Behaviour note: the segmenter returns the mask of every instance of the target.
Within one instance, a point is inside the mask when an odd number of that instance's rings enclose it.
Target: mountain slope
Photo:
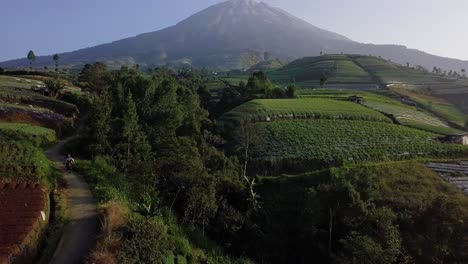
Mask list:
[[[329,53],[350,53],[379,55],[397,62],[403,63],[410,62],[432,68],[434,66],[459,70],[463,67],[468,68],[468,62],[443,58],[408,49],[402,46],[384,45],[371,45],[358,43],[338,34],[318,28],[280,9],[252,0],[230,0],[212,6],[190,17],[174,26],[158,31],[144,34],[106,44],[80,50],[73,52],[61,54],[62,64],[75,65],[99,60],[114,64],[138,64],[149,67],[167,64],[191,64],[195,66],[226,69],[239,68],[247,68],[264,60],[264,52],[268,52],[270,56],[284,60],[291,60],[300,57],[318,55],[321,51]],[[24,59],[0,63],[2,67],[26,66],[28,62]],[[36,65],[41,66],[53,64],[52,57],[38,57]]]

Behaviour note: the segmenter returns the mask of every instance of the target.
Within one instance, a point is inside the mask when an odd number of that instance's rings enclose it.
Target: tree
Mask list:
[[[296,96],[296,94],[297,88],[295,84],[291,84],[287,87],[286,92],[286,96],[289,98],[295,98]]]
[[[132,94],[129,90],[125,99],[124,112],[123,116],[120,121],[121,128],[120,129],[121,133],[119,133],[121,137],[116,149],[118,152],[117,157],[122,163],[122,168],[130,168],[131,166],[140,162],[149,160],[151,156],[150,154],[151,148],[144,133],[141,128],[135,102],[134,102]]]
[[[36,56],[34,52],[31,50],[30,50],[27,55],[27,59],[28,59],[30,64],[30,68],[32,69],[32,65],[35,60],[36,60]]]
[[[0,68],[0,74],[4,74],[5,72],[5,71],[1,66]]]
[[[258,208],[258,196],[254,190],[255,183],[255,179],[250,180],[247,176],[248,162],[250,158],[250,151],[256,146],[262,145],[264,143],[266,136],[266,131],[260,126],[255,125],[254,123],[247,119],[242,119],[236,133],[235,137],[238,142],[239,148],[242,154],[243,165],[242,170],[242,177],[246,183],[249,189],[250,193],[250,198],[252,205],[254,209]]]
[[[321,78],[320,76],[320,84],[321,88],[324,88],[328,80],[328,78],[325,74],[322,74]]]
[[[53,78],[55,79],[48,79],[44,82],[48,91],[49,91],[49,95],[52,97],[57,98],[59,97],[61,91],[65,88],[65,84],[58,78]]]
[[[58,54],[54,54],[53,57],[54,63],[55,61],[56,71],[58,71],[60,56]]]
[[[408,62],[406,64],[408,69],[409,67],[410,69],[410,63]]]

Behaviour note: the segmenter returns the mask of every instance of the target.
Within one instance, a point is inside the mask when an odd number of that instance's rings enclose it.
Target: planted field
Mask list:
[[[448,121],[460,126],[464,126],[467,119],[467,117],[464,113],[459,110],[452,104],[440,98],[422,94],[413,92],[402,88],[392,88],[392,91],[402,96],[407,97],[432,112],[436,115]]]
[[[11,138],[5,135],[0,134],[0,181],[5,182],[13,181],[15,182],[36,183],[47,182],[51,172],[51,168],[47,159],[39,148],[34,147],[31,143],[24,141],[19,141],[15,138]]]
[[[359,65],[379,78],[383,81],[389,83],[395,82],[410,83],[416,83],[439,82],[450,82],[450,80],[441,77],[430,73],[426,73],[394,63],[388,61],[377,57],[369,56],[352,55],[351,58]]]
[[[262,121],[280,119],[335,119],[358,120],[368,120],[386,122],[391,123],[390,119],[378,112],[354,103],[323,98],[301,98],[297,99],[259,99],[248,102],[234,109],[230,112],[224,115],[221,119],[223,121],[235,121],[247,117],[258,121]]]
[[[367,72],[350,60],[348,56],[344,55],[325,55],[325,56],[305,58],[297,60],[281,68],[268,73],[269,78],[276,82],[284,84],[295,80],[300,87],[315,87],[319,86],[319,80],[324,75],[328,77],[328,82],[357,83],[365,83],[372,82],[372,79]]]
[[[438,135],[432,133],[397,125],[380,122],[356,121],[315,120],[295,121],[282,121],[267,123],[261,123],[257,125],[269,131],[266,143],[256,149],[254,155],[255,159],[264,165],[264,168],[274,168],[276,164],[297,169],[304,167],[322,168],[333,165],[341,165],[345,162],[364,161],[377,161],[387,159],[401,159],[419,157],[437,157],[460,156],[468,154],[468,147],[466,146],[441,143],[436,139]]]
[[[24,105],[32,105],[41,108],[45,108],[61,114],[67,116],[71,116],[75,115],[79,111],[75,105],[36,93],[31,90],[14,88],[0,88],[0,102],[12,104],[18,103]]]
[[[365,100],[362,104],[372,109],[388,114],[393,115],[397,121],[403,125],[409,126],[425,130],[436,133],[442,134],[446,134],[459,133],[460,131],[452,128],[442,121],[436,117],[430,114],[417,109],[416,107],[408,106],[398,102],[392,103],[385,102],[376,100],[372,101]]]
[[[41,146],[52,143],[57,139],[55,130],[48,129],[43,127],[26,124],[16,123],[0,123],[0,134],[8,135],[10,137],[19,140],[25,140],[31,142],[36,146]]]
[[[15,77],[0,75],[0,88],[18,88],[29,89],[34,85],[43,85],[45,84],[41,81],[37,80],[33,80],[16,77]]]

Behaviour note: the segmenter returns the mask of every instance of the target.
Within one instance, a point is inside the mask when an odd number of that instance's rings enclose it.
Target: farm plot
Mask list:
[[[318,87],[320,78],[324,75],[328,76],[328,82],[355,83],[363,83],[372,82],[372,79],[367,72],[353,62],[345,55],[324,55],[326,56],[304,58],[295,61],[279,69],[269,72],[268,75],[273,81],[284,84],[290,83],[293,78],[300,87]]]
[[[248,117],[257,121],[264,121],[280,119],[333,119],[356,120],[367,120],[391,123],[391,120],[384,115],[376,111],[351,102],[328,99],[316,98],[301,98],[297,99],[259,99],[248,102],[234,109],[222,117],[220,121],[237,121],[243,118]]]
[[[36,146],[41,146],[52,143],[57,139],[55,130],[53,130],[38,126],[28,124],[14,123],[0,123],[0,134],[8,135],[10,137],[19,140],[25,140],[31,142]]]
[[[449,134],[461,132],[450,127],[445,123],[438,118],[428,113],[419,110],[415,107],[409,106],[399,103],[390,103],[376,100],[372,101],[365,100],[362,104],[372,109],[394,116],[397,121],[404,125],[425,130],[436,133],[443,134]]]
[[[12,108],[0,108],[0,121],[11,123],[18,123],[31,124],[43,126],[48,128],[53,129],[58,132],[66,132],[69,128],[73,126],[73,118],[67,118],[63,115],[52,112],[37,111],[28,109]]]
[[[69,117],[77,114],[78,110],[75,105],[36,93],[31,90],[26,89],[10,88],[6,88],[0,87],[0,103],[16,104],[16,103],[24,105],[32,105],[41,108],[45,108]]]
[[[42,186],[37,185],[15,184],[5,184],[0,181],[0,206],[2,209],[0,216],[0,263],[9,263],[16,255],[30,251],[30,249],[26,246],[35,241],[48,220],[47,198]]]
[[[33,80],[16,77],[6,76],[0,75],[0,88],[16,88],[29,89],[34,85],[39,85],[44,86],[44,82],[37,80]]]
[[[313,120],[301,121],[296,120],[292,121],[282,121],[256,124],[266,130],[268,135],[266,142],[254,150],[254,159],[267,167],[281,162],[293,166],[300,164],[309,164],[315,168],[337,165],[341,165],[346,162],[363,161],[380,161],[386,159],[392,160],[419,157],[437,157],[460,156],[468,154],[468,147],[460,145],[446,144],[440,142],[436,139],[438,135],[432,133],[397,125],[380,122],[331,120]]]
[[[448,102],[441,98],[436,97],[413,92],[403,88],[392,88],[391,90],[397,94],[408,98],[429,110],[438,116],[448,121],[460,126],[464,126],[466,119],[466,115],[459,110],[452,104]]]
[[[47,159],[39,148],[34,147],[31,143],[24,141],[19,141],[13,138],[0,134],[0,181],[4,182],[15,181],[13,182],[36,183],[40,183],[48,180],[47,177],[49,177],[51,168]]]

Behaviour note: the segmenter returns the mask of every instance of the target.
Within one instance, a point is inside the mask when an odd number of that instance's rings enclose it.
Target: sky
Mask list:
[[[172,25],[205,8],[222,0],[51,0],[0,0],[0,61],[25,57],[30,48],[38,55],[47,55],[80,49],[106,43],[147,32],[155,31]],[[380,44],[399,44],[425,51],[432,54],[448,57],[468,60],[468,0],[462,0],[290,0],[263,0],[268,4],[280,8],[321,28],[341,34],[358,42]]]

